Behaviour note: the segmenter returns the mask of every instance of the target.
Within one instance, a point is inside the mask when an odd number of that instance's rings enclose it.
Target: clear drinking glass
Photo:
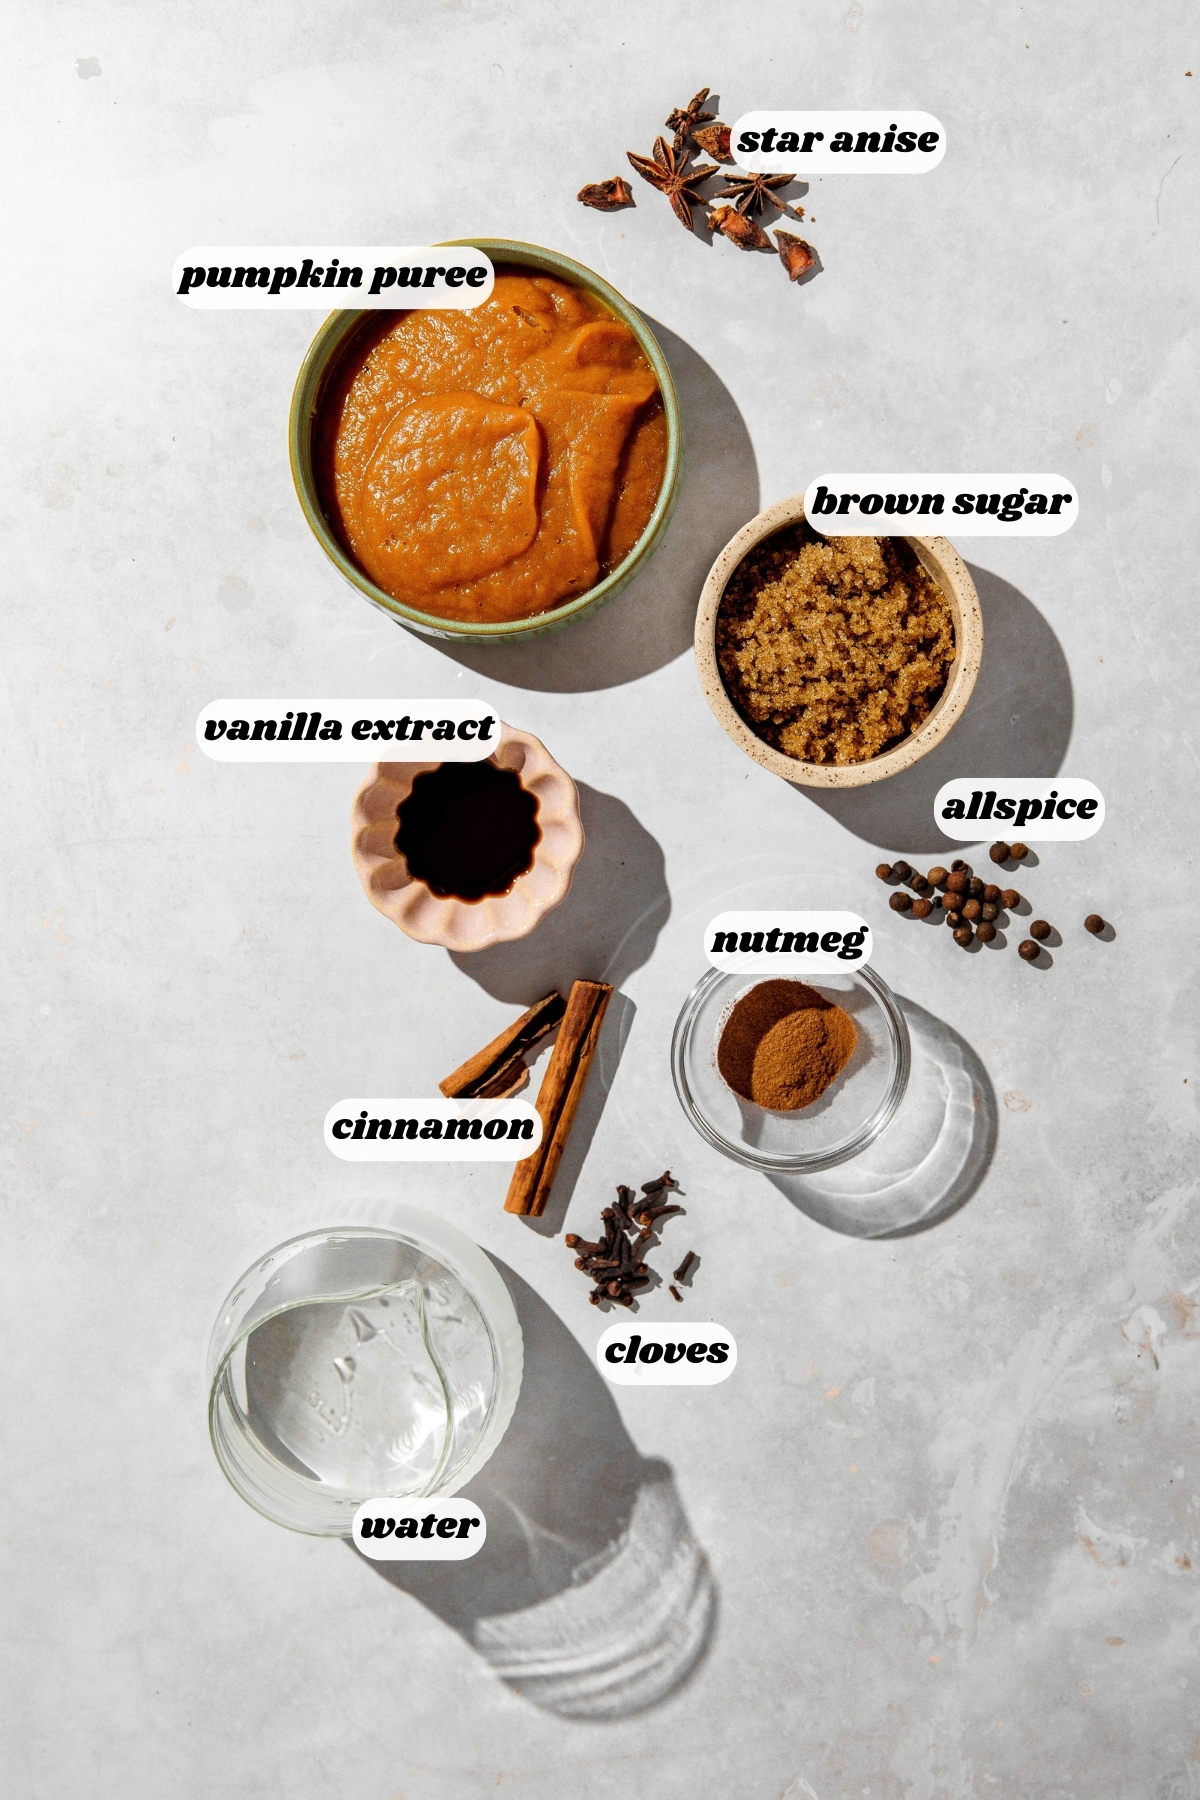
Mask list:
[[[445,1221],[414,1208],[390,1208],[387,1227],[352,1225],[309,1232],[281,1245],[252,1265],[227,1297],[211,1335],[208,1359],[210,1437],[220,1466],[238,1493],[265,1516],[294,1530],[325,1536],[349,1535],[355,1510],[367,1499],[432,1497],[457,1493],[493,1453],[510,1421],[522,1380],[522,1340],[517,1315],[503,1281],[482,1250]]]

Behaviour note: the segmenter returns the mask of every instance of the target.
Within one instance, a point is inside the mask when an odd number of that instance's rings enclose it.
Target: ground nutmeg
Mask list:
[[[778,979],[759,983],[736,1002],[721,1032],[717,1055],[718,1068],[725,1081],[738,1095],[767,1110],[792,1111],[813,1104],[849,1062],[858,1040],[854,1022],[844,1010],[801,981]]]

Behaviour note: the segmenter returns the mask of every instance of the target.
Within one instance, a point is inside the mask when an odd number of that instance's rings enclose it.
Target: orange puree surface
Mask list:
[[[555,278],[499,270],[490,300],[469,311],[417,311],[387,315],[343,370],[324,425],[327,497],[336,530],[357,563],[388,594],[424,612],[462,621],[497,622],[528,618],[583,593],[621,562],[642,535],[658,497],[666,462],[666,427],[657,381],[631,330],[581,290]]]

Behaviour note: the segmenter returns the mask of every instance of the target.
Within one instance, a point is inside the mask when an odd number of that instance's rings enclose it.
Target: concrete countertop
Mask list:
[[[1200,1568],[1200,1261],[1195,1190],[1194,719],[1195,88],[1183,10],[827,0],[749,9],[478,0],[169,9],[27,9],[10,48],[8,473],[5,483],[6,1344],[6,1751],[14,1797],[454,1800],[469,1794],[753,1800],[1056,1800],[1200,1795],[1200,1683],[1194,1653]],[[555,245],[606,275],[655,325],[678,380],[688,432],[685,489],[666,544],[631,589],[588,623],[519,649],[457,650],[420,641],[372,610],[323,560],[294,499],[285,451],[288,397],[318,314],[195,313],[170,297],[168,270],[186,244],[423,243],[476,231]],[[520,1304],[529,1366],[517,1422],[488,1474],[492,1536],[477,1562],[390,1568],[268,1525],[225,1486],[205,1437],[204,1344],[221,1295],[255,1249],[393,1197],[442,1211],[500,1261]],[[690,650],[691,618],[710,561],[749,516],[828,469],[1057,470],[1079,488],[1079,523],[1059,539],[964,542],[985,613],[984,669],[968,714],[939,751],[895,781],[842,795],[794,790],[737,753],[703,703]],[[579,782],[588,846],[570,900],[526,943],[468,958],[411,943],[365,902],[348,851],[356,768],[220,767],[196,750],[195,713],[219,694],[488,694]],[[723,907],[782,900],[861,911],[880,931],[875,967],[906,1003],[916,1052],[901,1133],[862,1162],[790,1188],[727,1163],[690,1130],[670,1088],[669,1032],[701,965],[697,926]],[[504,1216],[502,1167],[350,1167],[328,1155],[320,1125],[342,1095],[422,1093],[554,982],[604,974],[619,987],[600,1067],[543,1228]],[[819,180],[803,199],[821,273],[792,287],[776,260],[689,235],[624,162],[707,80],[728,122],[755,106],[920,106],[946,123],[946,159],[923,178]],[[1064,937],[1044,969],[892,917],[872,869],[882,854],[940,861],[931,797],[954,774],[1085,775],[1106,794],[1107,824],[1085,844],[1044,845],[1018,880]],[[685,1310],[736,1332],[736,1375],[711,1389],[605,1388],[591,1360],[599,1323],[560,1232],[591,1229],[613,1186],[671,1165],[689,1208],[664,1245],[702,1258]],[[575,204],[578,187],[623,172],[637,208],[606,217]],[[1111,944],[1082,932],[1090,910],[1115,921]],[[681,1316],[664,1291],[644,1316]]]

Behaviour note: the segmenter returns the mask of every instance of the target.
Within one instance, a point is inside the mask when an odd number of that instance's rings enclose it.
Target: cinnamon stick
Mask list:
[[[526,1078],[524,1055],[561,1022],[567,1005],[556,990],[530,1008],[502,1033],[438,1084],[441,1092],[448,1098],[505,1098],[519,1090]]]
[[[548,1200],[594,1058],[607,1005],[613,990],[609,984],[578,980],[572,986],[559,1035],[546,1070],[536,1104],[543,1123],[543,1137],[536,1153],[516,1164],[505,1203],[506,1212],[540,1217]]]

